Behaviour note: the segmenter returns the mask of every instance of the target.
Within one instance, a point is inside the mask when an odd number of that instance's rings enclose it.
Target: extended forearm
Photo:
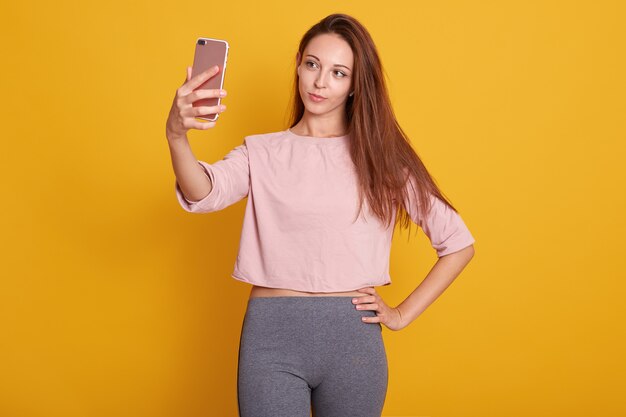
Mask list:
[[[402,316],[403,327],[407,326],[414,320],[431,304],[437,299],[462,271],[474,255],[474,249],[472,245],[457,252],[439,258],[424,280],[420,284],[397,308]]]
[[[212,188],[212,184],[207,177],[192,151],[189,143],[186,138],[172,139],[168,139],[168,144],[170,152],[173,169],[180,188],[186,198],[191,201],[198,201],[208,195]]]

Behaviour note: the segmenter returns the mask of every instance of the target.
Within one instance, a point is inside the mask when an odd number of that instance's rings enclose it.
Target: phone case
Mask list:
[[[192,77],[206,70],[215,65],[219,66],[220,70],[217,74],[195,89],[222,89],[223,87],[226,66],[229,47],[228,41],[217,39],[199,37],[196,42],[194,58],[192,69]],[[192,103],[193,107],[206,106],[213,106],[217,105],[221,102],[221,98],[208,98],[200,99]],[[210,121],[216,121],[220,114],[197,115],[198,118]]]

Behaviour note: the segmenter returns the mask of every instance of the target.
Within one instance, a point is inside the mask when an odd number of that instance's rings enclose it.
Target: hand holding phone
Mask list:
[[[202,41],[208,38],[198,38],[196,56],[194,60],[194,69],[187,67],[185,81],[181,87],[177,89],[166,123],[166,137],[170,140],[175,140],[181,138],[186,138],[186,132],[190,129],[206,130],[215,126],[218,115],[225,110],[225,106],[221,104],[221,98],[225,96],[226,92],[223,87],[227,48],[218,54],[218,60],[206,58],[210,55],[208,50],[198,48]],[[196,118],[207,120],[209,122],[198,122]],[[218,65],[211,62],[223,62],[222,66]],[[226,41],[217,41],[221,43]],[[203,46],[208,44],[204,42]]]
[[[223,88],[229,45],[227,41],[218,39],[202,38],[197,38],[191,77],[193,77],[204,72],[212,67],[217,66],[219,69],[218,73],[197,87],[197,89],[208,90],[221,90]],[[221,96],[203,98],[193,102],[193,107],[219,106],[221,102]],[[198,118],[210,121],[216,121],[219,116],[219,112],[202,115],[197,115]]]

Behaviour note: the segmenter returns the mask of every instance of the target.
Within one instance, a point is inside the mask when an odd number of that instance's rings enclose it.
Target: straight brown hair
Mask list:
[[[418,205],[419,215],[423,220],[430,212],[432,195],[438,198],[453,210],[457,211],[443,195],[412,146],[407,136],[398,123],[394,114],[383,74],[383,68],[375,45],[367,29],[357,19],[345,14],[331,14],[314,25],[305,33],[300,42],[297,56],[302,57],[305,48],[314,37],[321,34],[336,34],[342,37],[351,47],[354,57],[353,82],[353,96],[349,97],[346,103],[351,158],[355,165],[359,183],[359,214],[365,196],[373,213],[389,227],[392,218],[393,210],[397,210],[395,226],[400,224],[401,228],[410,228],[411,219],[404,205],[409,196],[409,192],[413,193],[413,201],[426,202]],[[292,92],[292,104],[289,124],[291,128],[299,122],[304,113],[304,104],[299,94],[297,67],[299,63],[296,58],[294,85]]]

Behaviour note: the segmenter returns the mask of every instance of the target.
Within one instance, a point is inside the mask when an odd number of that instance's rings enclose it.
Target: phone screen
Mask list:
[[[194,59],[192,70],[192,77],[206,70],[215,65],[219,67],[220,71],[214,76],[196,88],[199,89],[222,89],[223,86],[229,46],[228,41],[210,38],[198,38],[196,42]],[[217,105],[221,102],[221,98],[218,97],[214,98],[206,98],[197,100],[193,103],[193,107],[206,106],[213,106]],[[210,121],[216,121],[220,114],[197,115],[198,118]]]

